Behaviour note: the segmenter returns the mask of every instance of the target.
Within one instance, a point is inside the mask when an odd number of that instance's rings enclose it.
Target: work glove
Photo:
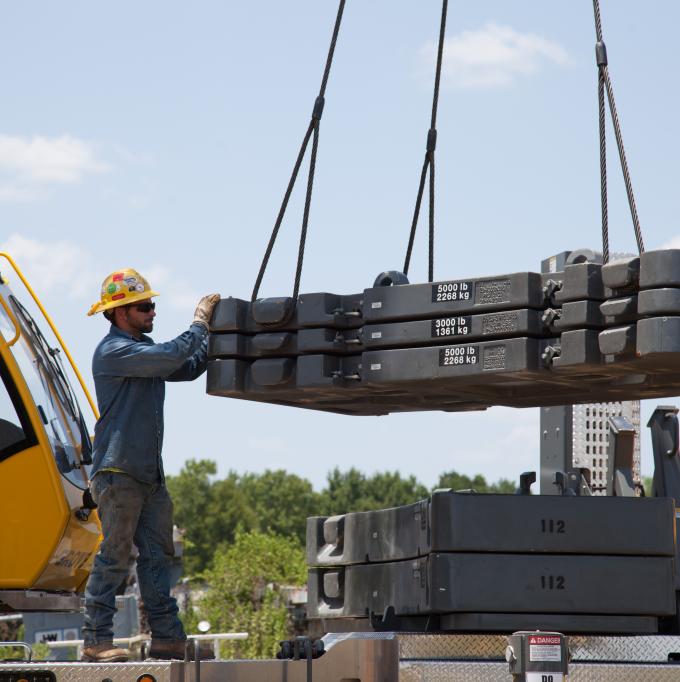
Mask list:
[[[215,306],[220,300],[220,294],[211,294],[202,297],[198,304],[194,314],[193,324],[202,324],[207,330],[209,327],[209,323]]]

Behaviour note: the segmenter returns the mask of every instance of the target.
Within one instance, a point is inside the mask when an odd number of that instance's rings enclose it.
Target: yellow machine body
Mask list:
[[[49,346],[33,318],[12,292],[3,277],[0,291],[0,590],[45,590],[69,592],[82,590],[100,541],[100,526],[96,511],[86,509],[83,497],[88,484],[91,444],[85,422],[57,351]]]

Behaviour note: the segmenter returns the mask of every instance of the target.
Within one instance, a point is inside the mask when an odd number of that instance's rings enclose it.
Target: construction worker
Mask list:
[[[179,619],[176,601],[170,595],[170,580],[174,550],[173,535],[172,503],[166,488],[161,456],[165,381],[191,381],[200,376],[206,369],[208,323],[220,295],[214,293],[199,300],[190,328],[171,341],[156,344],[147,334],[152,331],[156,312],[152,298],[158,295],[136,270],[126,269],[114,272],[103,281],[100,300],[91,307],[88,316],[102,311],[111,325],[108,333],[98,345],[94,353],[92,366],[100,417],[95,427],[91,490],[101,520],[103,539],[86,587],[83,660],[97,662],[116,662],[128,660],[129,652],[113,645],[113,623],[116,590],[127,575],[129,558],[133,540],[138,550],[137,571],[139,587],[152,632],[149,657],[163,659],[183,659],[187,637]]]

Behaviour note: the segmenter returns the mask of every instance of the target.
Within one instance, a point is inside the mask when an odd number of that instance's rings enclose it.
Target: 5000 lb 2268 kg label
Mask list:
[[[471,281],[455,281],[451,282],[441,282],[432,285],[432,302],[470,301],[472,298],[473,287]]]
[[[437,338],[451,336],[470,335],[471,320],[471,316],[456,316],[437,319],[432,320],[431,327],[432,338]]]
[[[440,349],[439,354],[439,366],[445,366],[476,365],[479,361],[479,350],[477,346],[469,345],[461,345],[459,346],[452,346]]]

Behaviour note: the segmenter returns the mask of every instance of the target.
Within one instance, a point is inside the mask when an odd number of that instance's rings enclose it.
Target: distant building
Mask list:
[[[641,481],[640,431],[640,401],[626,401],[621,402],[578,405],[572,406],[572,450],[574,467],[590,468],[593,494],[605,494],[607,478],[607,457],[609,437],[608,417],[613,416],[625,416],[635,428],[636,436],[635,443],[633,477],[635,482]]]

